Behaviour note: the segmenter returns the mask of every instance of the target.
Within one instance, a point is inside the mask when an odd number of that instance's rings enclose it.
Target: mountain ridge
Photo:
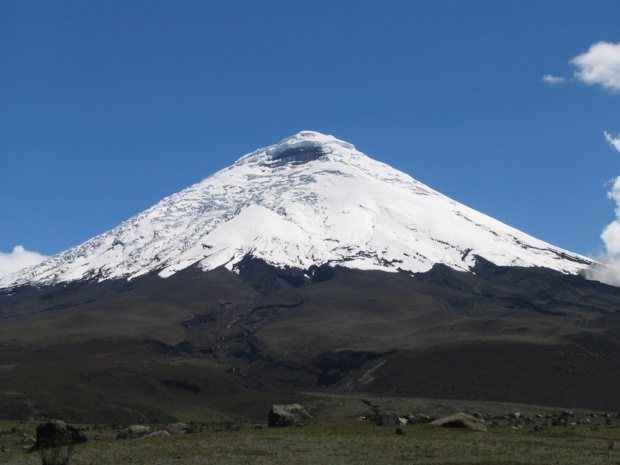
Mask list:
[[[80,280],[131,279],[155,271],[165,278],[196,263],[205,271],[224,266],[231,269],[248,254],[274,265],[306,269],[324,264],[369,270],[425,272],[438,262],[456,269],[469,270],[475,265],[474,255],[478,255],[498,265],[541,266],[576,275],[593,263],[590,259],[548,244],[454,201],[407,175],[356,150],[352,144],[313,131],[302,131],[271,146],[247,154],[230,166],[179,192],[168,197],[109,231],[47,259],[42,263],[0,279],[0,288],[31,284],[44,285]]]

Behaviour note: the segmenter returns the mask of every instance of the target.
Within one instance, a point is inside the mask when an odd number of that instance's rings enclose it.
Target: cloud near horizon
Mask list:
[[[615,211],[616,219],[607,226],[602,232],[601,237],[605,245],[606,252],[596,259],[602,264],[593,266],[587,271],[586,275],[589,279],[593,279],[616,286],[620,286],[620,175],[613,182],[612,188],[608,193],[608,198],[614,201],[616,205]],[[620,152],[620,133],[616,137],[605,131],[605,138],[616,151]]]
[[[616,219],[607,225],[600,236],[605,245],[606,252],[596,259],[600,262],[600,265],[594,265],[586,272],[586,277],[608,284],[616,286],[620,286],[620,176],[614,180],[612,188],[608,193],[608,197],[615,202],[616,206],[615,211]]]
[[[16,245],[11,253],[0,252],[0,278],[1,278],[26,267],[40,263],[48,257],[36,252],[26,250],[22,245]]]
[[[600,41],[590,45],[588,51],[571,59],[569,63],[577,68],[571,81],[575,80],[590,85],[598,85],[614,94],[620,94],[620,43],[612,43],[604,41]],[[616,219],[607,225],[600,236],[605,246],[605,253],[596,258],[599,263],[589,268],[586,272],[586,277],[616,286],[620,286],[620,175],[614,179],[612,187],[607,196],[616,203],[615,212]],[[614,150],[620,152],[620,133],[615,136],[605,130],[604,135],[607,141]],[[548,74],[543,76],[542,81],[551,85],[565,83],[567,79]]]

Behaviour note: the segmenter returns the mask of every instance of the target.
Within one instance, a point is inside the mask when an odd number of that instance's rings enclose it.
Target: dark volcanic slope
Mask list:
[[[479,259],[475,274],[456,271],[442,265],[414,277],[404,273],[367,272],[340,268],[319,267],[305,271],[273,268],[261,261],[247,258],[238,265],[238,275],[221,268],[207,273],[191,268],[163,280],[153,274],[130,282],[118,281],[41,289],[20,288],[13,294],[0,296],[0,417],[11,418],[52,415],[90,421],[183,418],[214,413],[251,417],[270,401],[284,398],[277,391],[371,392],[386,395],[505,401],[612,410],[620,409],[615,387],[620,384],[620,289],[541,268],[501,268]]]
[[[303,305],[283,313],[278,319],[254,333],[266,346],[248,372],[278,387],[295,387],[304,382],[310,388],[318,384],[325,388],[357,392],[368,391],[388,395],[507,401],[562,406],[579,406],[606,409],[620,409],[614,388],[620,380],[620,289],[542,269],[497,267],[480,259],[475,274],[458,272],[442,266],[415,277],[337,269],[331,279],[296,289],[304,301]]]

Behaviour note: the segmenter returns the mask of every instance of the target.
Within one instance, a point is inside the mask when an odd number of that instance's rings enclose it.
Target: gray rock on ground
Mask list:
[[[180,422],[168,425],[163,429],[172,435],[186,434],[188,432],[189,428],[187,424]]]
[[[310,414],[305,409],[305,408],[298,404],[290,404],[288,405],[273,405],[269,411],[268,420],[268,427],[282,427],[300,424],[304,421],[312,418]]]
[[[141,425],[133,425],[120,431],[117,435],[117,440],[134,439],[139,438],[148,434],[152,432],[151,428],[147,426]]]
[[[463,413],[454,413],[456,414],[441,418],[430,423],[432,425],[451,428],[467,428],[476,431],[487,431],[487,426],[483,421],[476,418],[474,416]]]

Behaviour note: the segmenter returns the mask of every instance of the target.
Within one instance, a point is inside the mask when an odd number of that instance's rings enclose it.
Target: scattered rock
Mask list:
[[[404,435],[406,434],[404,429],[400,426],[396,428],[395,433],[398,435]]]
[[[30,436],[25,435],[27,434],[22,434],[22,436],[20,440],[17,444],[20,445],[27,445],[31,446],[35,444],[36,443],[36,439]]]
[[[187,434],[189,428],[187,424],[180,422],[168,425],[164,428],[164,431],[166,431],[171,435]]]
[[[447,417],[441,418],[430,423],[432,425],[451,428],[466,428],[477,431],[487,431],[487,426],[483,421],[478,419],[473,416],[463,413],[456,413]]]
[[[398,426],[402,425],[400,416],[396,412],[389,410],[384,411],[374,411],[366,417],[372,421],[379,426]]]
[[[172,435],[168,431],[162,430],[158,430],[145,435],[144,435],[140,437],[141,439],[156,438],[167,437]]]
[[[528,432],[533,433],[541,433],[550,431],[546,428],[546,427],[538,425],[536,425]]]
[[[134,439],[139,438],[148,434],[151,433],[151,428],[147,426],[141,425],[133,425],[121,431],[117,434],[117,440]]]
[[[299,404],[291,404],[287,405],[273,405],[269,412],[268,419],[268,427],[282,427],[294,425],[301,423],[305,420],[312,419],[311,415]]]
[[[412,425],[415,424],[425,424],[430,423],[435,420],[435,419],[427,415],[421,414],[414,414],[416,415],[409,414],[411,415],[407,415],[407,422]]]
[[[568,426],[569,422],[569,419],[573,417],[575,415],[571,412],[567,411],[563,411],[559,416],[553,418],[552,422],[552,426]]]

